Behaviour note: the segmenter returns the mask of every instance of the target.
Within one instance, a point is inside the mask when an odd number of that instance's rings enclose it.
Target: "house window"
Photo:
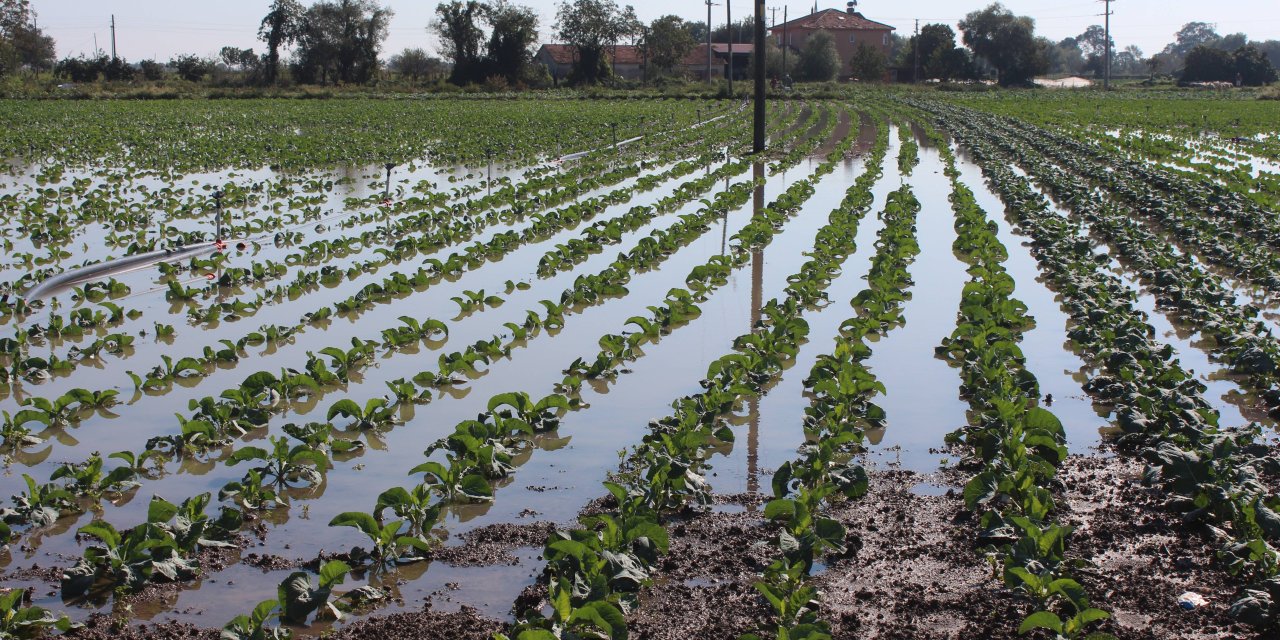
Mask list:
[[[776,42],[778,46],[782,46],[783,44],[783,38],[781,35],[777,35],[776,38]]]
[[[890,45],[889,44],[889,37],[888,33],[884,33],[882,37],[882,44],[886,46]]]
[[[856,44],[857,40],[856,39],[856,34],[850,34],[849,37],[849,43],[852,44]]]

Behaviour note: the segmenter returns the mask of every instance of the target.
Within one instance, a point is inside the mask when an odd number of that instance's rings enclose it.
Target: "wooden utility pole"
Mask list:
[[[783,35],[782,52],[783,56],[782,63],[782,73],[784,77],[789,76],[788,65],[787,67],[788,51],[790,46],[790,42],[788,38],[788,8],[784,5],[783,12],[784,10]]]
[[[919,19],[915,19],[915,34],[913,38],[913,75],[912,80],[913,84],[918,83],[920,66],[918,53],[919,47]]]
[[[114,17],[112,13],[111,18],[111,46],[112,60],[115,60],[117,57],[116,38],[116,29]]]
[[[758,154],[764,152],[766,132],[765,128],[766,112],[766,71],[765,66],[766,44],[765,19],[764,15],[765,7],[765,0],[755,0],[755,23],[754,46],[756,61],[754,72],[755,86],[753,153]]]
[[[733,47],[733,26],[731,14],[731,0],[726,0],[725,4],[726,10],[726,17],[728,68],[727,78],[729,95],[733,98],[733,74],[734,70]]]
[[[707,82],[710,86],[712,82],[712,75],[711,75],[713,51],[712,50],[712,7],[717,5],[709,0],[705,0],[707,8],[707,69],[706,67]]]
[[[1109,26],[1110,18],[1113,12],[1110,8],[1110,3],[1116,0],[1100,0],[1104,3],[1105,9],[1104,13],[1105,47],[1104,62],[1105,66],[1104,73],[1104,90],[1109,90],[1110,79],[1111,75],[1111,55],[1112,43]]]

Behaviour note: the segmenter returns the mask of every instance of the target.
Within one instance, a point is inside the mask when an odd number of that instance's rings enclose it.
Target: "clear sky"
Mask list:
[[[56,39],[59,57],[92,53],[95,45],[110,52],[110,18],[116,15],[118,55],[132,61],[153,58],[163,62],[183,52],[212,57],[224,46],[264,49],[256,37],[257,27],[271,0],[32,0],[41,28]],[[1137,44],[1147,56],[1164,48],[1182,24],[1195,20],[1216,23],[1221,34],[1243,32],[1255,40],[1280,39],[1280,0],[1221,0],[1206,3],[1187,0],[1114,0],[1112,30],[1118,49]],[[866,17],[895,26],[899,34],[910,35],[915,21],[955,23],[967,12],[987,6],[988,0],[917,0],[911,1],[861,0],[859,9]],[[1089,24],[1101,24],[1103,7],[1101,0],[1005,0],[1004,4],[1018,14],[1036,18],[1038,34],[1056,40],[1081,33]],[[384,50],[385,56],[409,47],[422,47],[434,52],[436,43],[425,29],[432,17],[437,0],[380,0],[396,12]],[[701,0],[637,0],[631,2],[643,21],[670,13],[692,20],[706,20],[706,6]],[[552,41],[557,0],[513,0],[536,9],[542,14],[542,41]],[[792,18],[812,12],[812,0],[766,0],[768,8],[776,8],[779,22],[786,5]],[[753,0],[729,0],[735,20],[753,11]],[[713,23],[724,23],[725,0],[715,0]],[[820,0],[819,8],[845,8],[845,0]]]

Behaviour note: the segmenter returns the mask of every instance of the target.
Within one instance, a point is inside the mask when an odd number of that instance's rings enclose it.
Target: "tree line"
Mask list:
[[[299,0],[271,0],[256,33],[265,50],[224,46],[216,60],[181,54],[164,63],[146,59],[136,64],[100,53],[56,60],[55,43],[36,26],[29,0],[0,0],[0,76],[26,71],[37,75],[46,70],[73,82],[181,79],[197,83],[216,76],[243,84],[269,86],[283,83],[361,85],[377,81],[387,69],[411,83],[446,81],[459,86],[542,87],[553,82],[545,67],[534,60],[535,48],[543,35],[537,11],[509,0],[454,0],[438,3],[427,31],[439,38],[438,57],[417,46],[382,59],[382,49],[394,13],[376,0],[318,0],[305,7]],[[1256,86],[1275,81],[1280,59],[1280,40],[1250,41],[1244,33],[1221,35],[1210,22],[1188,22],[1163,50],[1146,58],[1136,46],[1118,50],[1100,25],[1092,25],[1079,35],[1054,42],[1035,33],[1035,21],[997,3],[966,15],[959,23],[959,34],[947,24],[926,24],[912,37],[894,35],[887,55],[880,47],[860,45],[851,60],[841,60],[831,34],[819,33],[785,54],[771,38],[762,54],[768,77],[813,81],[834,80],[846,62],[857,80],[878,81],[895,69],[899,80],[932,79],[943,81],[995,78],[1004,86],[1024,85],[1043,73],[1104,76],[1108,50],[1113,76],[1172,75],[1185,82],[1224,81]],[[612,61],[621,45],[634,46],[643,59],[644,81],[683,77],[687,56],[707,38],[707,23],[666,14],[646,24],[638,19],[632,6],[621,6],[614,0],[564,0],[558,4],[551,37],[572,47],[575,62],[568,83],[594,84],[612,79]],[[752,16],[710,28],[713,42],[752,42]]]

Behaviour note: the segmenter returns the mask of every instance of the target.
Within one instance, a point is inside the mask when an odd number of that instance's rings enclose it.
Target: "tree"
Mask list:
[[[152,59],[147,59],[139,62],[138,67],[144,79],[153,82],[162,80],[164,76],[164,66]]]
[[[850,62],[851,66],[851,74],[854,79],[863,82],[879,82],[883,80],[888,67],[888,62],[880,48],[863,42],[858,45]]]
[[[387,36],[392,11],[379,5],[375,0],[326,0],[312,5],[302,17],[294,70],[299,81],[326,84],[330,81],[352,84],[366,83],[373,79],[378,68],[378,54],[382,43]]]
[[[775,78],[780,80],[794,73],[797,65],[796,55],[786,56],[784,69],[784,56],[781,48],[775,44],[775,39],[769,37],[766,41],[765,54],[766,74],[767,78]],[[753,51],[748,69],[748,77],[754,77],[754,71],[757,58],[757,52]]]
[[[1034,19],[1024,16],[1016,16],[1002,5],[995,3],[982,10],[969,13],[959,24],[965,45],[995,68],[999,83],[1003,86],[1026,85],[1038,74],[1044,73],[1048,68],[1048,50],[1052,43],[1034,35]]]
[[[946,80],[971,76],[971,62],[967,52],[956,45],[954,30],[947,24],[928,24],[921,28],[919,36],[912,36],[905,40],[898,59],[898,64],[901,68],[915,71],[917,54],[920,61],[919,69],[922,77]]]
[[[400,53],[392,57],[389,62],[389,68],[404,77],[408,77],[415,84],[421,77],[430,80],[442,74],[446,69],[446,65],[443,60],[430,56],[422,48],[407,48]]]
[[[1099,25],[1090,25],[1085,31],[1078,36],[1075,40],[1082,53],[1085,57],[1104,56],[1109,42],[1113,51],[1115,46],[1113,39],[1109,39],[1103,26]]]
[[[521,79],[532,58],[532,49],[538,38],[538,24],[539,20],[537,12],[528,7],[510,4],[505,0],[501,0],[488,8],[487,17],[491,30],[486,58],[487,76],[494,75],[503,76],[509,83],[515,83]]]
[[[1256,48],[1265,55],[1274,67],[1280,68],[1280,40],[1269,40],[1260,42],[1251,42],[1250,44]]]
[[[1242,33],[1236,33],[1223,36],[1211,45],[1225,51],[1234,52],[1248,44],[1248,38],[1246,34]]]
[[[259,59],[252,49],[241,49],[229,46],[223,47],[220,51],[220,57],[223,63],[234,70],[247,71],[254,71],[259,63]]]
[[[297,0],[274,0],[268,13],[261,22],[258,37],[267,44],[268,50],[265,56],[264,65],[265,72],[263,78],[267,84],[274,84],[277,79],[280,59],[279,52],[281,47],[296,43],[301,34],[302,20],[304,10]]]
[[[54,40],[35,26],[28,0],[0,0],[0,76],[24,67],[37,72],[53,68],[56,55]]]
[[[649,27],[645,41],[647,63],[654,70],[664,73],[669,73],[682,63],[685,58],[696,45],[684,19],[674,15],[667,15],[655,19]]]
[[[1199,46],[1209,46],[1218,41],[1220,37],[1213,24],[1202,22],[1191,22],[1185,24],[1175,35],[1175,42],[1166,46],[1164,53],[1178,59],[1184,58],[1194,49]]]
[[[187,54],[176,57],[170,61],[169,65],[174,68],[177,75],[184,80],[191,82],[199,82],[213,71],[213,62],[194,55]]]
[[[797,68],[799,79],[807,81],[826,81],[835,80],[842,64],[832,36],[827,31],[818,31],[809,37],[800,53]]]
[[[1236,75],[1235,62],[1230,53],[1221,50],[1207,45],[1200,45],[1191,50],[1186,56],[1181,81],[1186,82],[1210,82],[1214,81],[1229,82],[1234,80]]]
[[[11,31],[8,38],[8,46],[11,50],[11,63],[0,63],[0,73],[4,66],[25,67],[36,72],[52,69],[56,58],[56,52],[55,43],[52,37],[46,35],[33,24],[19,26]]]
[[[754,16],[747,15],[731,25],[722,23],[712,30],[712,41],[720,43],[728,42],[741,43],[754,43]],[[702,41],[705,41],[705,23],[702,30]]]
[[[1068,37],[1055,44],[1047,53],[1050,73],[1061,74],[1080,74],[1085,65],[1083,53],[1076,38]]]
[[[438,4],[436,10],[437,17],[428,28],[441,39],[441,54],[454,65],[449,82],[461,86],[482,81],[484,77],[482,66],[481,46],[485,36],[479,24],[485,10],[485,4],[473,0],[466,2],[455,1]]]
[[[1277,71],[1270,61],[1258,48],[1251,45],[1247,45],[1239,48],[1233,53],[1234,65],[1242,84],[1246,86],[1261,86],[1277,81]]]
[[[935,53],[938,49],[955,47],[955,34],[949,25],[941,24],[927,24],[922,27],[918,36],[914,35],[907,39],[901,51],[901,57],[898,64],[904,68],[915,68],[917,55],[921,63],[922,71],[925,64]],[[930,77],[926,72],[924,77]]]
[[[611,74],[605,59],[606,49],[614,46],[626,37],[634,33],[638,24],[632,6],[620,8],[614,0],[574,0],[562,2],[558,5],[556,29],[560,40],[576,48],[578,58],[571,79],[576,82],[595,83]]]
[[[1113,64],[1113,73],[1118,73],[1124,75],[1139,75],[1145,72],[1146,66],[1142,51],[1138,46],[1130,45],[1116,55]]]
[[[968,79],[976,76],[973,66],[973,62],[967,50],[961,47],[937,48],[931,58],[925,62],[925,68],[930,78],[937,78],[945,82],[956,79]]]
[[[7,35],[15,29],[26,25],[31,21],[30,0],[0,0],[0,34]]]

